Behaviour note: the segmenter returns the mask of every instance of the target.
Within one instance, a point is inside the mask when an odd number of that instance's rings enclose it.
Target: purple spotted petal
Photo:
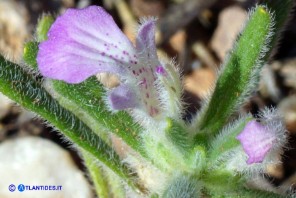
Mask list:
[[[166,72],[163,66],[160,65],[156,67],[156,73],[157,73],[164,76],[165,74],[166,76]]]
[[[141,52],[149,53],[149,56],[156,57],[156,53],[155,36],[155,23],[156,23],[155,19],[150,19],[146,21],[139,27],[137,38],[136,41],[136,46],[138,51]]]
[[[108,101],[111,106],[111,108],[117,110],[121,110],[129,108],[135,108],[137,105],[138,100],[135,93],[134,92],[128,85],[122,84],[111,91],[108,96]]]
[[[248,123],[244,129],[236,138],[240,141],[242,145],[244,150],[248,156],[249,157],[247,161],[248,164],[257,163],[259,163],[263,161],[266,155],[271,149],[276,138],[274,134],[270,131],[266,130],[268,129],[260,123],[254,120]]]
[[[134,47],[124,34],[121,31],[115,23],[111,16],[102,8],[97,6],[91,6],[83,9],[69,9],[61,16],[57,19],[50,29],[48,35],[48,40],[40,44],[37,60],[40,71],[44,76],[65,81],[69,83],[78,83],[95,74],[102,72],[108,72],[117,74],[121,74],[126,71],[126,65],[137,61]]]

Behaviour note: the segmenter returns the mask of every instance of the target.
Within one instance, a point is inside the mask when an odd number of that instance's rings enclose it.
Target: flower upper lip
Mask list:
[[[37,59],[40,72],[47,77],[64,81],[70,83],[80,83],[89,77],[98,73],[107,72],[122,75],[127,75],[126,66],[137,60],[133,57],[137,54],[132,44],[120,30],[115,23],[110,15],[103,10],[103,8],[96,6],[91,6],[83,9],[68,9],[62,16],[58,17],[54,24],[51,27],[48,33],[48,40],[40,44]]]
[[[39,46],[39,50],[37,60],[40,72],[43,76],[64,81],[68,83],[79,83],[98,73],[106,72],[118,75],[121,81],[119,87],[108,92],[108,102],[112,110],[119,110],[129,108],[136,108],[141,109],[146,112],[152,117],[158,115],[161,110],[160,91],[164,86],[160,85],[159,82],[162,75],[166,74],[165,64],[161,63],[158,58],[156,51],[155,40],[155,19],[151,18],[143,22],[139,27],[135,47],[121,31],[115,23],[111,16],[102,8],[97,6],[91,6],[83,9],[68,9],[63,15],[59,17],[51,27],[48,33],[48,40],[43,42]],[[170,75],[174,77],[179,75]]]

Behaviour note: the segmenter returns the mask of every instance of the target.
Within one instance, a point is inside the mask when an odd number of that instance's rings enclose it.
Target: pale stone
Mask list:
[[[202,99],[204,99],[208,97],[211,92],[212,89],[215,81],[215,74],[211,69],[207,68],[197,68],[199,69],[195,69],[191,74],[186,76],[184,79],[184,84],[185,90],[186,90]]]
[[[108,88],[112,88],[117,87],[120,83],[119,79],[116,75],[107,73],[100,73],[96,75],[97,79],[106,87]]]
[[[34,137],[28,137],[24,138],[20,138],[12,140],[8,140],[0,144],[0,198],[68,198],[72,197],[79,198],[88,198],[93,197],[90,186],[82,172],[74,164],[68,152],[57,145],[45,139]],[[62,185],[62,191],[44,191],[38,191],[26,190],[20,193],[17,188],[19,184],[30,185]],[[17,187],[14,192],[9,192],[9,185],[13,184]]]
[[[219,21],[218,26],[214,33],[211,43],[211,47],[216,53],[220,59],[221,60],[223,60],[228,52],[230,51],[239,32],[242,28],[247,18],[247,16],[246,11],[241,8],[237,6],[232,6],[223,10],[219,15]]]
[[[17,4],[16,2],[9,0],[1,0],[0,3],[0,53],[4,55],[8,59],[18,62],[20,61],[23,53],[23,46],[24,42],[28,39],[29,35],[28,25],[27,24],[28,20],[28,16],[26,10],[22,4]]]
[[[287,97],[280,101],[280,102],[278,105],[279,112],[282,114],[286,125],[287,130],[294,135],[296,134],[296,96],[294,95],[290,95],[292,96]]]

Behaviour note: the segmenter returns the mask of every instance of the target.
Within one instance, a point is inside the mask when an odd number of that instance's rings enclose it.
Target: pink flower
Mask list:
[[[170,97],[172,91],[167,89],[168,85],[174,83],[177,71],[170,64],[159,61],[156,51],[154,35],[155,31],[155,19],[146,20],[139,28],[135,47],[117,26],[112,18],[103,8],[96,6],[91,6],[83,9],[69,9],[61,16],[57,19],[48,32],[48,40],[40,44],[37,60],[40,72],[43,76],[64,81],[68,83],[79,83],[94,75],[103,72],[108,72],[118,75],[121,81],[120,86],[108,92],[108,96],[107,103],[110,105],[111,109],[118,110],[130,108],[139,109],[145,112],[152,117],[159,115],[160,111],[169,107],[162,107],[162,100],[165,99],[159,95],[163,93]],[[174,86],[172,89],[178,90]]]
[[[253,120],[248,123],[247,124],[243,131],[237,136],[237,138],[241,143],[243,147],[244,150],[248,156],[249,157],[247,161],[248,164],[259,163],[261,163],[264,159],[268,152],[272,149],[273,145],[276,141],[276,134],[269,128],[254,120]]]

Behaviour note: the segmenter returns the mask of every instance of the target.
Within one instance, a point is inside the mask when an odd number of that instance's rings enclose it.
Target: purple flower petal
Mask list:
[[[146,55],[147,53],[148,58],[155,57],[157,57],[155,41],[155,23],[156,23],[155,19],[150,19],[146,21],[139,27],[136,43],[137,51],[140,52],[144,52]]]
[[[136,47],[138,55],[139,63],[136,68],[132,71],[139,83],[140,90],[139,95],[143,104],[145,110],[149,115],[153,117],[159,114],[160,110],[159,108],[160,104],[159,99],[159,94],[155,86],[155,81],[157,80],[156,67],[161,64],[158,59],[156,51],[155,38],[155,19],[151,18],[143,22],[139,28],[137,37],[136,42]]]
[[[108,101],[110,104],[112,109],[119,110],[130,108],[135,108],[137,105],[138,100],[135,93],[134,92],[130,87],[130,86],[124,84],[117,87],[110,92],[108,96]]]
[[[156,67],[156,73],[157,73],[164,76],[165,74],[166,76],[166,72],[163,66],[160,65]]]
[[[267,154],[271,149],[275,140],[276,140],[275,134],[274,134],[270,131],[266,130],[268,129],[260,123],[254,120],[253,120],[248,123],[244,129],[236,138],[240,141],[242,145],[244,150],[248,156],[249,157],[247,161],[248,164],[257,163],[258,163],[262,162]]]
[[[108,72],[118,74],[126,73],[126,65],[137,62],[135,49],[131,43],[118,27],[112,18],[103,8],[96,6],[91,6],[83,9],[69,9],[61,16],[57,19],[50,29],[48,35],[48,40],[40,44],[37,60],[39,67],[39,69],[44,76],[65,81],[69,83],[77,83],[81,82],[87,78],[100,72]]]

